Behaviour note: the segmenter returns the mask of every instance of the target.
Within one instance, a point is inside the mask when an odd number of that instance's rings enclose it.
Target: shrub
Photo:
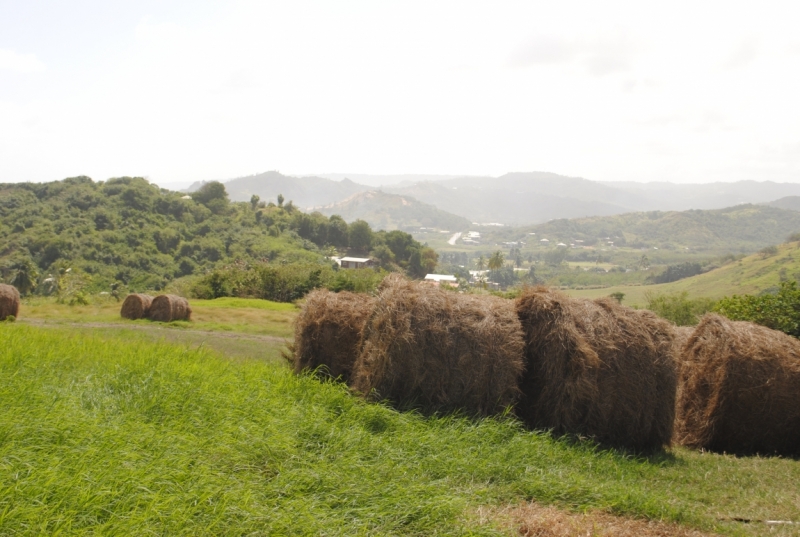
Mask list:
[[[679,326],[687,326],[696,325],[702,315],[711,310],[715,305],[714,299],[704,298],[689,299],[686,290],[685,292],[666,294],[648,292],[644,295],[647,301],[646,309],[652,311],[661,317],[666,319]]]
[[[751,295],[736,295],[724,298],[715,305],[712,310],[732,320],[741,321],[750,321],[785,333],[796,337],[800,337],[800,292],[795,281],[781,282],[777,293],[757,296]]]

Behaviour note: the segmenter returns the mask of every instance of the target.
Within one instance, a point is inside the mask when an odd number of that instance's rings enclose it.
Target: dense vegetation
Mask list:
[[[796,281],[785,281],[780,284],[778,291],[772,293],[768,292],[757,295],[735,295],[721,299],[714,308],[715,311],[733,320],[751,321],[788,334],[800,338],[800,289],[798,289]]]
[[[69,294],[80,288],[88,291],[159,290],[176,278],[200,274],[235,262],[304,263],[331,264],[323,258],[336,253],[375,254],[387,270],[405,270],[414,277],[436,264],[436,254],[403,232],[374,232],[366,222],[358,221],[348,224],[341,217],[302,213],[290,202],[264,203],[255,196],[247,203],[230,203],[223,184],[215,182],[207,183],[188,198],[180,193],[159,189],[142,178],[123,177],[96,183],[87,177],[77,177],[49,183],[0,184],[0,237],[4,240],[0,255],[0,278],[15,284],[24,293]]]
[[[257,360],[228,360],[210,350],[141,342],[130,346],[130,334],[87,336],[68,330],[4,324],[0,326],[0,506],[0,534],[239,535],[502,535],[498,511],[531,499],[577,510],[599,508],[620,514],[686,522],[737,534],[757,534],[762,527],[733,522],[731,516],[795,521],[800,515],[796,500],[797,462],[779,458],[739,458],[681,450],[647,459],[595,448],[589,443],[557,440],[547,434],[525,431],[512,419],[471,420],[455,416],[425,417],[363,402],[338,385],[296,376],[280,363]]]

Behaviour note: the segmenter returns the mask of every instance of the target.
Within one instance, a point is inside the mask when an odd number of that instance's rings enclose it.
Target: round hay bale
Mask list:
[[[6,284],[0,284],[0,320],[4,320],[13,315],[15,319],[18,318],[20,303],[20,295],[16,287]]]
[[[123,318],[134,320],[148,317],[150,307],[153,300],[152,296],[145,294],[138,294],[134,293],[128,295],[125,299],[122,304],[120,313]]]
[[[429,411],[460,410],[472,415],[488,415],[498,413],[514,403],[519,395],[518,381],[523,369],[523,344],[522,331],[511,301],[493,297],[465,295],[440,290],[431,286],[410,282],[397,275],[389,275],[382,283],[371,314],[364,328],[361,352],[355,365],[352,388],[370,397],[387,399],[402,406],[414,406]]]
[[[695,330],[695,326],[674,326],[673,328],[675,335],[675,347],[678,352],[678,357],[680,360],[680,354],[683,348],[691,337]]]
[[[354,363],[358,357],[363,328],[372,309],[375,299],[369,295],[346,292],[334,293],[325,289],[318,289],[309,293],[295,322],[295,333],[292,360],[294,371],[298,374],[305,370],[317,370],[323,374],[349,382]]]
[[[714,451],[741,454],[761,453],[800,456],[800,406],[797,399],[800,394],[800,341],[781,332],[748,322],[732,321],[715,314],[706,314],[685,346],[682,354],[681,391],[677,407],[676,441],[682,445]]]
[[[159,295],[153,299],[150,306],[148,318],[153,321],[168,322],[179,320],[190,320],[191,316],[191,308],[188,302],[185,298],[174,295]]]
[[[590,437],[602,444],[638,451],[654,450],[670,444],[673,430],[677,375],[672,324],[645,310],[636,310],[620,305],[616,300],[605,298],[595,300],[577,299],[543,287],[525,290],[517,300],[516,307],[525,335],[526,370],[521,383],[522,396],[516,412],[530,428],[551,429],[556,434],[573,434]]]

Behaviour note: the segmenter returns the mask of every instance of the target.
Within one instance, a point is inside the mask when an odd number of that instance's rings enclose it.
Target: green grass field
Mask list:
[[[0,328],[0,528],[0,534],[241,535],[504,535],[500,521],[484,513],[531,499],[571,510],[599,509],[628,516],[668,520],[734,535],[766,534],[766,525],[737,523],[733,518],[800,520],[800,463],[780,458],[738,458],[679,449],[647,459],[553,439],[546,434],[525,431],[511,418],[475,420],[452,416],[426,417],[360,401],[342,386],[292,374],[283,362],[261,356],[247,357],[247,349],[231,352],[179,341],[152,340],[139,329],[1,323]],[[775,534],[799,534],[792,525]],[[163,330],[178,336],[186,331]]]
[[[628,286],[622,285],[603,288],[576,290],[572,289],[564,291],[569,295],[591,298],[606,296],[614,292],[625,292],[624,305],[643,306],[647,303],[645,293],[670,293],[686,291],[690,298],[705,297],[716,299],[737,294],[755,294],[768,288],[777,287],[782,279],[800,279],[800,243],[794,242],[778,246],[778,255],[766,257],[756,254],[700,275],[665,284]]]

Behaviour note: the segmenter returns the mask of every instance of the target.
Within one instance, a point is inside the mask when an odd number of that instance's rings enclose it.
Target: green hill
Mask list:
[[[144,179],[125,177],[96,182],[87,177],[77,177],[54,182],[9,184],[0,185],[0,236],[4,240],[0,256],[0,273],[7,282],[21,269],[30,272],[33,281],[41,283],[50,275],[56,277],[67,269],[85,274],[92,290],[107,290],[112,282],[118,281],[130,289],[159,289],[175,278],[192,274],[234,259],[265,259],[314,260],[322,257],[317,253],[303,248],[303,239],[286,236],[271,236],[265,226],[257,221],[256,213],[249,204],[229,203],[226,196],[218,199],[185,199],[185,194],[159,189]]]
[[[521,228],[493,230],[486,235],[488,239],[507,240],[535,232],[538,238],[542,237],[567,243],[576,239],[583,240],[585,245],[591,245],[609,238],[617,246],[641,247],[679,250],[689,248],[694,251],[719,252],[752,252],[769,245],[780,243],[793,233],[800,230],[800,212],[766,206],[746,204],[717,210],[696,210],[663,212],[659,211],[632,213],[611,216],[553,220],[543,224]]]
[[[342,201],[322,207],[316,208],[322,213],[328,215],[338,214],[348,221],[362,219],[368,222],[373,228],[389,230],[399,229],[404,230],[415,230],[421,227],[427,227],[458,231],[468,228],[471,222],[467,219],[439,209],[437,207],[420,202],[412,197],[386,193],[381,191],[369,191],[355,194]]]
[[[614,292],[621,292],[625,294],[624,303],[628,305],[645,305],[647,293],[670,293],[686,291],[690,298],[705,297],[716,299],[737,294],[757,294],[763,291],[777,288],[782,280],[800,280],[800,242],[792,242],[777,246],[777,254],[770,255],[755,254],[702,274],[667,284],[628,286],[617,286],[599,289],[573,290],[566,291],[569,295],[593,298],[608,295]]]
[[[229,202],[224,185],[216,182],[208,183],[190,196],[156,187],[143,178],[122,177],[96,183],[87,177],[76,177],[49,183],[0,184],[0,280],[17,285],[25,293],[37,288],[40,293],[51,294],[69,284],[91,292],[108,291],[113,283],[121,290],[160,290],[176,278],[202,273],[235,262],[266,261],[279,264],[297,262],[321,263],[331,247],[343,252],[349,248],[363,255],[377,248],[388,266],[417,266],[422,262],[408,264],[409,257],[423,247],[404,232],[376,233],[364,222],[347,223],[343,218],[304,213],[291,203],[279,206],[262,203]]]

